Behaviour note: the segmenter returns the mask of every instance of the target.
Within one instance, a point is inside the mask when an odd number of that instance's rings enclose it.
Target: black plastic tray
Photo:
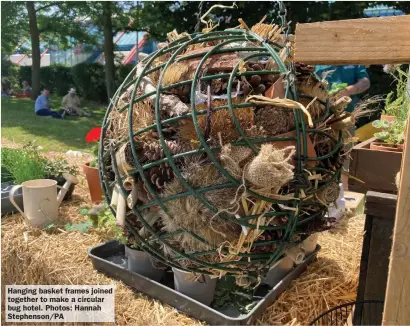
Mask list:
[[[11,202],[9,198],[9,194],[11,190],[15,185],[13,182],[4,182],[6,183],[1,183],[1,216],[5,216],[5,215],[17,213],[18,211],[15,207]],[[17,191],[14,198],[18,206],[19,205],[24,211],[23,200],[22,190],[21,188],[17,190]]]
[[[93,265],[95,269],[115,279],[120,280],[134,289],[151,297],[159,300],[199,320],[215,325],[245,325],[250,323],[263,313],[267,307],[271,305],[281,293],[283,293],[292,281],[300,276],[306,269],[308,264],[315,259],[320,248],[318,244],[314,253],[308,256],[303,263],[297,266],[284,278],[261,299],[248,314],[241,314],[234,309],[228,309],[223,311],[218,311],[176,291],[173,288],[173,274],[168,272],[161,283],[159,283],[136,273],[132,272],[127,269],[127,259],[124,255],[124,245],[114,240],[89,249],[89,256],[92,260]]]

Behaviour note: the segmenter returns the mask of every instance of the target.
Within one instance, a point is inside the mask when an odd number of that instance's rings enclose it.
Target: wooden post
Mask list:
[[[383,318],[383,325],[410,325],[410,126],[410,116],[409,114],[407,125],[405,145],[402,162],[400,183],[393,240],[392,251],[390,261],[389,271]]]
[[[301,62],[314,65],[320,64],[333,65],[340,65],[359,64],[366,65],[370,64],[401,63],[405,63],[410,62],[410,15],[402,15],[404,16],[383,17],[347,20],[322,22],[316,23],[298,24],[296,28],[295,39],[295,61]]]

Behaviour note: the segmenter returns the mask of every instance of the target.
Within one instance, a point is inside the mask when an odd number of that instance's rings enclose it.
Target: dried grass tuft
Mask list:
[[[132,129],[134,133],[141,129],[149,126],[153,124],[155,120],[155,117],[153,100],[148,98],[133,104],[132,123]],[[118,109],[114,109],[110,112],[109,119],[111,124],[109,129],[106,135],[111,139],[117,139],[115,140],[127,139],[129,134],[129,128],[128,109],[124,110],[123,112],[119,112]],[[150,136],[151,133],[144,133],[139,136],[140,140],[145,137]]]
[[[263,38],[271,42],[275,42],[279,40],[281,35],[282,29],[280,26],[271,24],[264,24],[263,21],[265,20],[266,16],[259,23],[253,26],[252,25],[251,31]]]
[[[164,204],[169,212],[159,211],[164,225],[164,229],[168,232],[172,232],[183,229],[195,233],[210,243],[210,246],[197,240],[187,233],[173,237],[174,241],[186,252],[194,251],[209,250],[219,247],[221,243],[233,241],[239,237],[240,227],[236,224],[217,217],[213,218],[215,214],[206,207],[203,203],[193,196],[188,196],[169,201]],[[206,187],[218,184],[225,183],[226,179],[222,176],[214,165],[208,165],[204,166],[199,160],[197,163],[192,163],[183,170],[183,174],[189,184],[194,188]],[[206,200],[210,201],[218,209],[226,209],[231,201],[235,198],[236,189],[219,189],[207,192],[204,196]],[[187,191],[179,179],[175,179],[166,185],[162,196],[166,197]]]
[[[164,74],[163,79],[163,83],[162,83],[164,87],[183,81],[192,79],[194,71],[190,71],[189,65],[182,63],[177,62],[170,65],[169,65]]]
[[[221,137],[224,143],[232,142],[240,138],[240,135],[233,121],[231,114],[228,110],[218,110],[220,111],[213,112],[211,117],[210,132],[210,137],[217,140]],[[186,141],[200,141],[192,120],[184,119],[179,123],[178,133],[180,138]],[[234,109],[235,116],[238,120],[241,127],[244,131],[252,127],[254,120],[254,113],[252,107]],[[200,127],[203,134],[205,132],[206,122],[206,114],[198,116],[198,124]],[[227,105],[227,100],[212,100],[212,107],[217,107]],[[197,111],[204,110],[207,108],[207,104],[205,103],[195,106]],[[232,100],[233,104],[241,103],[241,99],[234,98]]]
[[[306,77],[298,79],[297,84],[297,88],[299,93],[309,95],[313,97],[317,97],[320,101],[325,102],[329,97],[329,95],[327,91],[327,86],[325,82],[319,81],[316,77],[311,74],[307,77]]]
[[[2,292],[5,293],[5,285],[16,284],[34,285],[38,284],[57,285],[80,285],[115,284],[115,311],[116,325],[158,325],[162,324],[183,325],[201,325],[201,323],[179,312],[175,309],[153,300],[142,294],[134,292],[122,282],[114,280],[100,273],[95,272],[87,255],[87,249],[111,238],[102,231],[89,234],[74,232],[68,233],[61,231],[50,234],[44,231],[28,229],[17,216],[5,218],[2,222]],[[58,325],[89,325],[84,323],[58,323]],[[4,299],[2,305],[2,324],[5,324],[4,315]],[[28,241],[24,239],[23,232],[28,232]]]

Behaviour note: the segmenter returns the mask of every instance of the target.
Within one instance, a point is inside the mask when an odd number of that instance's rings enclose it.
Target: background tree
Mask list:
[[[136,31],[141,29],[139,22],[136,18],[138,15],[138,11],[141,6],[138,2],[120,1],[89,1],[85,2],[76,2],[77,5],[83,14],[91,19],[93,25],[99,28],[100,33],[103,35],[103,44],[105,63],[105,70],[107,94],[110,99],[114,94],[116,85],[115,74],[115,59],[114,55],[115,45],[113,39],[118,32],[125,31]]]
[[[291,28],[294,33],[296,23],[302,23],[332,20],[352,19],[364,17],[364,9],[374,5],[384,4],[398,8],[406,13],[410,13],[410,2],[404,2],[400,1],[392,2],[362,1],[355,2],[335,1],[285,1],[284,3],[287,10],[287,19],[291,24]],[[157,39],[164,40],[167,32],[175,29],[179,32],[187,32],[192,33],[198,20],[199,6],[201,2],[177,1],[157,1],[153,2],[144,2],[144,6],[141,9],[141,15],[143,20],[140,24],[150,28],[151,35]],[[256,2],[252,1],[236,1],[237,9],[215,9],[211,16],[215,21],[219,21],[221,29],[238,26],[238,18],[243,18],[248,25],[250,26],[256,23],[266,14],[268,22],[281,23],[278,14],[279,9],[277,2],[271,1]],[[229,5],[234,2],[210,1],[202,1],[202,14],[206,12],[213,4],[220,4]]]
[[[29,36],[28,29],[28,18],[25,9],[25,2],[20,2],[9,1],[7,2],[1,2],[1,50],[2,56],[8,55],[12,53],[15,49],[19,47],[26,41]]]
[[[94,38],[87,34],[86,26],[78,19],[79,15],[78,7],[75,2],[41,1],[28,1],[24,2],[8,2],[2,3],[2,55],[11,54],[16,48],[21,46],[28,38],[31,42],[31,49],[24,49],[32,56],[32,76],[31,80],[32,90],[31,95],[34,100],[40,91],[40,66],[41,60],[40,45],[40,41],[45,43],[49,47],[56,45],[61,49],[69,48],[74,46],[79,42],[85,42],[90,43],[94,42]]]

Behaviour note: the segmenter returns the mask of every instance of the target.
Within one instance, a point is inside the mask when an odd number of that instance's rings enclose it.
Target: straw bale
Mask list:
[[[353,217],[342,219],[342,232],[335,232],[341,228],[336,227],[333,232],[327,231],[319,235],[319,243],[322,248],[318,255],[318,260],[310,265],[305,273],[292,283],[288,289],[282,294],[274,304],[267,309],[260,320],[261,324],[277,325],[287,323],[295,319],[302,325],[306,325],[321,313],[338,305],[355,300],[357,291],[364,226],[364,215],[358,215]]]
[[[104,231],[94,232],[87,234],[75,232],[68,233],[60,231],[51,234],[44,231],[31,231],[24,225],[21,217],[15,216],[2,218],[2,291],[7,284],[115,284],[116,322],[120,325],[201,325],[201,323],[170,307],[139,293],[135,293],[121,282],[116,281],[94,271],[91,262],[87,257],[87,249],[109,239]],[[273,305],[267,309],[257,323],[267,325],[289,324],[296,325],[294,319],[301,324],[306,324],[324,310],[355,299],[358,277],[363,229],[363,216],[357,216],[347,221],[343,233],[336,234],[322,233],[319,239],[322,249],[318,256],[318,261],[309,266],[308,270],[286,290]],[[78,202],[74,207],[64,206],[60,215],[66,221],[76,221],[81,218],[77,216]],[[30,231],[28,241],[24,241],[23,232]],[[76,187],[75,195],[78,195]]]
[[[2,218],[1,240],[2,248],[2,290],[4,294],[5,284],[112,284],[116,285],[115,298],[115,316],[117,325],[205,325],[171,307],[132,290],[121,282],[114,280],[94,271],[91,262],[87,256],[87,251],[90,246],[94,246],[113,237],[104,229],[86,233],[72,232],[68,233],[62,228],[53,232],[30,229],[24,225],[22,217],[18,215]],[[354,300],[356,296],[363,234],[364,216],[360,215],[344,220],[332,230],[322,233],[318,239],[322,249],[318,255],[318,260],[310,265],[307,270],[283,293],[273,305],[268,308],[256,323],[266,325],[305,325],[322,312],[340,304]],[[84,218],[78,215],[78,208],[89,203],[89,197],[84,178],[80,176],[81,183],[75,187],[73,199],[70,203],[64,203],[60,209],[61,224],[79,221]],[[64,157],[71,163],[81,166],[89,157],[85,156],[81,158]],[[25,241],[23,232],[28,232],[28,240]],[[18,146],[2,139],[4,144]],[[4,319],[4,299],[2,309]],[[45,155],[52,156],[56,153],[49,153]]]

